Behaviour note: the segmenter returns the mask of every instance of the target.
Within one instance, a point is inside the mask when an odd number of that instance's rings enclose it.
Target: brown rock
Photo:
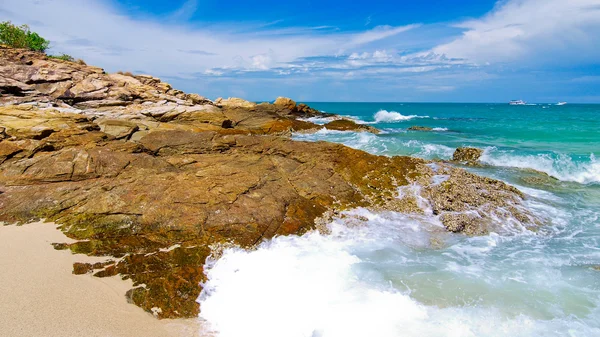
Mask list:
[[[1,164],[8,159],[9,159],[19,152],[24,151],[21,147],[17,145],[13,142],[7,141],[1,141],[0,144],[0,164]]]
[[[73,271],[72,273],[76,275],[80,275],[89,273],[93,271],[93,265],[88,263],[74,263],[73,267]]]
[[[129,121],[123,120],[106,120],[99,124],[101,128],[101,131],[113,136],[117,139],[129,139],[135,132],[139,130],[139,126],[135,123]]]
[[[218,98],[219,99],[215,100],[215,104],[216,104],[223,107],[229,107],[233,108],[235,107],[248,108],[252,108],[256,106],[256,103],[247,101],[240,98],[230,98],[226,99]]]
[[[287,109],[291,110],[295,110],[297,105],[296,102],[289,98],[283,97],[279,97],[274,101],[273,105]]]
[[[376,134],[378,134],[380,131],[377,129],[368,125],[358,124],[353,121],[346,119],[340,119],[327,123],[324,127],[329,130],[346,131],[361,131],[370,132]]]
[[[475,148],[461,147],[462,148],[457,148],[453,155],[453,161],[466,163],[469,164],[476,164],[483,153],[483,150]]]

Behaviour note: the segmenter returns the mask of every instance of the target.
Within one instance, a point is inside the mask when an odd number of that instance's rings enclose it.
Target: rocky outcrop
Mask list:
[[[290,98],[282,97],[278,97],[273,103],[273,105],[282,109],[286,112],[286,115],[290,115],[296,117],[306,118],[315,117],[330,117],[335,115],[322,112],[318,110],[312,108],[307,105],[302,103],[298,104]]]
[[[290,98],[282,97],[278,97],[273,103],[273,105],[282,107],[283,108],[287,109],[292,110],[296,109],[297,105],[297,103],[291,99]]]
[[[295,130],[317,130],[322,127],[296,118],[324,114],[287,99],[279,99],[273,104],[257,104],[237,99],[210,101],[198,95],[185,94],[153,77],[145,75],[105,74],[102,70],[76,63],[48,59],[42,55],[20,50],[0,49],[0,88],[2,92],[0,112],[0,221],[11,223],[43,219],[58,223],[67,235],[80,241],[72,244],[55,244],[56,249],[69,249],[75,253],[112,257],[108,262],[92,265],[78,264],[73,267],[76,274],[91,273],[99,277],[119,275],[133,280],[135,287],[126,294],[132,302],[163,317],[196,317],[200,309],[196,302],[204,276],[204,263],[215,247],[233,244],[248,248],[276,235],[302,234],[341,211],[356,207],[407,212],[421,212],[416,196],[398,195],[399,189],[420,185],[419,200],[425,200],[449,230],[474,235],[484,233],[502,216],[534,223],[528,212],[520,206],[522,196],[519,191],[498,181],[479,177],[441,163],[434,165],[417,158],[377,156],[336,144],[292,141],[288,136]],[[324,127],[334,130],[378,131],[346,120],[337,120]]]
[[[234,107],[249,108],[253,108],[257,105],[256,103],[247,101],[240,98],[231,98],[225,99],[219,98],[214,102],[218,105],[222,107]]]
[[[453,161],[458,162],[465,163],[471,165],[477,164],[479,159],[483,153],[483,150],[475,148],[462,147],[456,149],[453,155]]]
[[[327,123],[324,127],[329,130],[344,131],[349,131],[368,132],[378,134],[379,130],[373,127],[366,125],[362,124],[358,124],[353,121],[346,119],[339,119],[331,122]]]

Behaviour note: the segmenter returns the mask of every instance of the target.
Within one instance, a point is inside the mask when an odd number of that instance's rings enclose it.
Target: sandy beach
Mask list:
[[[51,246],[52,242],[71,242],[54,224],[44,223],[35,223],[22,226],[0,226],[0,318],[0,335],[10,337],[22,337],[42,336],[46,337],[91,336],[144,336],[148,337],[181,336],[198,336],[202,335],[199,321],[193,319],[183,320],[158,320],[134,305],[127,303],[124,293],[131,287],[131,281],[123,281],[117,277],[100,279],[89,275],[76,276],[72,274],[72,263],[77,262],[97,262],[105,259],[72,254],[68,251],[57,251]]]

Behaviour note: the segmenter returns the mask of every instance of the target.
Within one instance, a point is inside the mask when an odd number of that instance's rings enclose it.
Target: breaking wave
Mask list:
[[[247,336],[252,337],[331,337],[462,336],[590,336],[600,334],[600,327],[595,318],[599,313],[597,291],[588,288],[575,291],[570,279],[557,271],[565,262],[565,255],[548,260],[547,239],[530,232],[512,236],[503,236],[493,233],[485,237],[467,238],[446,233],[434,216],[405,215],[391,212],[375,213],[362,209],[357,209],[332,222],[329,235],[312,232],[300,237],[277,237],[250,251],[234,248],[226,250],[219,259],[208,262],[208,280],[200,297],[201,315],[219,337]]]
[[[309,122],[319,125],[324,125],[328,123],[342,118],[337,116],[333,116],[331,117],[316,117],[302,118],[298,118],[298,120]]]
[[[504,167],[512,167],[526,169],[532,169],[543,172],[560,180],[585,184],[596,183],[600,182],[600,163],[592,153],[587,161],[576,162],[568,155],[558,153],[548,154],[526,155],[521,155],[505,151],[501,151],[494,147],[486,149],[480,160],[484,163],[490,165]]]
[[[429,116],[425,116],[411,115],[406,116],[394,111],[380,110],[374,115],[375,123],[390,122],[397,122],[410,120],[416,118],[429,118]]]

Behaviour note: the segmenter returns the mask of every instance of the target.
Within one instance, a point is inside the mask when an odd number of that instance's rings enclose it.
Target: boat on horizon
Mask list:
[[[567,104],[567,102],[559,102],[555,105],[560,106],[562,106]]]
[[[526,105],[527,103],[525,101],[521,100],[511,100],[509,103],[509,105]]]

